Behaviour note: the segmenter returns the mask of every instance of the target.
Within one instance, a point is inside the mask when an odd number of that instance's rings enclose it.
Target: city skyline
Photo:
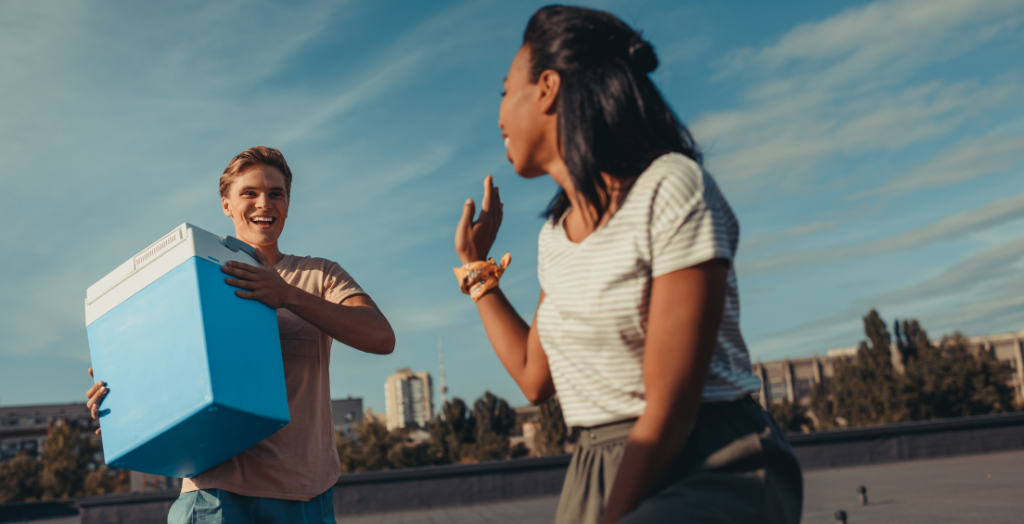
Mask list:
[[[5,256],[0,286],[0,402],[11,406],[82,401],[90,381],[82,305],[85,288],[177,224],[188,221],[225,236],[233,231],[219,209],[215,179],[233,155],[257,143],[282,149],[295,174],[291,213],[281,242],[284,252],[335,259],[367,290],[395,327],[398,343],[393,356],[364,355],[336,343],[332,356],[332,397],[364,397],[364,408],[385,411],[380,381],[399,367],[437,371],[437,335],[443,336],[448,396],[471,400],[487,389],[519,406],[527,403],[492,351],[471,300],[459,292],[450,268],[458,264],[451,238],[465,198],[480,199],[482,177],[493,173],[506,205],[504,225],[491,255],[512,251],[513,262],[501,285],[521,315],[531,320],[539,292],[535,269],[539,214],[555,190],[550,180],[520,180],[507,165],[496,122],[501,83],[530,13],[545,2],[450,1],[389,6],[312,2],[296,5],[226,3],[185,7],[110,2],[61,5],[27,2],[0,3],[1,155],[10,222],[0,234]],[[741,221],[738,267],[742,327],[754,360],[769,361],[854,345],[862,338],[861,317],[874,306],[887,318],[917,318],[933,336],[959,330],[970,336],[1019,331],[1024,313],[1024,236],[1024,63],[1024,1],[797,1],[782,7],[734,2],[703,4],[655,0],[582,2],[611,11],[645,32],[661,59],[654,80],[705,150],[707,164]]]

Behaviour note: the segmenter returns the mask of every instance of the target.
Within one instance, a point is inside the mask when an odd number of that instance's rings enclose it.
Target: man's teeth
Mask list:
[[[251,219],[255,222],[264,222],[269,223],[273,222],[274,219],[271,217],[254,217]]]
[[[506,150],[509,146],[510,142],[510,138],[506,137],[504,140],[504,145],[506,148]]]

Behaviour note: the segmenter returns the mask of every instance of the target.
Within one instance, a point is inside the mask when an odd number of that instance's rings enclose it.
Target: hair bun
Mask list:
[[[653,47],[638,34],[634,34],[628,46],[628,53],[634,69],[645,74],[652,72],[658,67],[658,60]]]

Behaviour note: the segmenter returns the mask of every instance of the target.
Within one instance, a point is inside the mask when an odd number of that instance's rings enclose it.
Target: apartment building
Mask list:
[[[52,424],[62,424],[81,429],[83,436],[99,439],[93,433],[99,426],[97,421],[91,418],[89,409],[82,403],[31,405],[15,406],[0,406],[0,462],[7,461],[23,451],[31,456],[38,456],[46,439],[48,427]]]
[[[413,372],[408,368],[403,368],[387,378],[385,386],[386,402],[386,426],[389,430],[398,428],[413,427],[423,428],[434,418],[434,399],[432,378],[428,372]]]
[[[758,397],[761,404],[766,408],[771,404],[786,400],[808,406],[810,402],[811,390],[814,384],[823,383],[827,389],[834,374],[833,362],[837,359],[853,360],[857,353],[857,347],[830,349],[824,358],[816,356],[803,358],[753,363],[753,370],[763,381]],[[1013,372],[1008,384],[1013,388],[1016,402],[1024,402],[1024,329],[1018,332],[970,337],[966,340],[971,346],[988,353],[1008,366]],[[898,348],[893,343],[891,350],[894,368],[902,372],[902,364]]]

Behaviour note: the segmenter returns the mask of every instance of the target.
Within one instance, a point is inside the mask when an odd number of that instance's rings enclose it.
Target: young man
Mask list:
[[[226,282],[241,289],[235,293],[242,298],[257,300],[277,310],[291,423],[247,450],[205,472],[183,480],[182,494],[169,511],[168,524],[263,523],[334,523],[333,486],[340,472],[332,418],[329,379],[330,350],[333,339],[368,354],[391,354],[396,340],[391,326],[375,304],[338,263],[325,259],[282,254],[277,244],[289,212],[292,173],[280,151],[260,146],[241,153],[230,162],[220,179],[223,214],[233,220],[236,237],[256,248],[262,267],[229,261],[222,269],[227,275]],[[108,389],[100,380],[87,393],[93,418],[98,417],[98,404]]]

